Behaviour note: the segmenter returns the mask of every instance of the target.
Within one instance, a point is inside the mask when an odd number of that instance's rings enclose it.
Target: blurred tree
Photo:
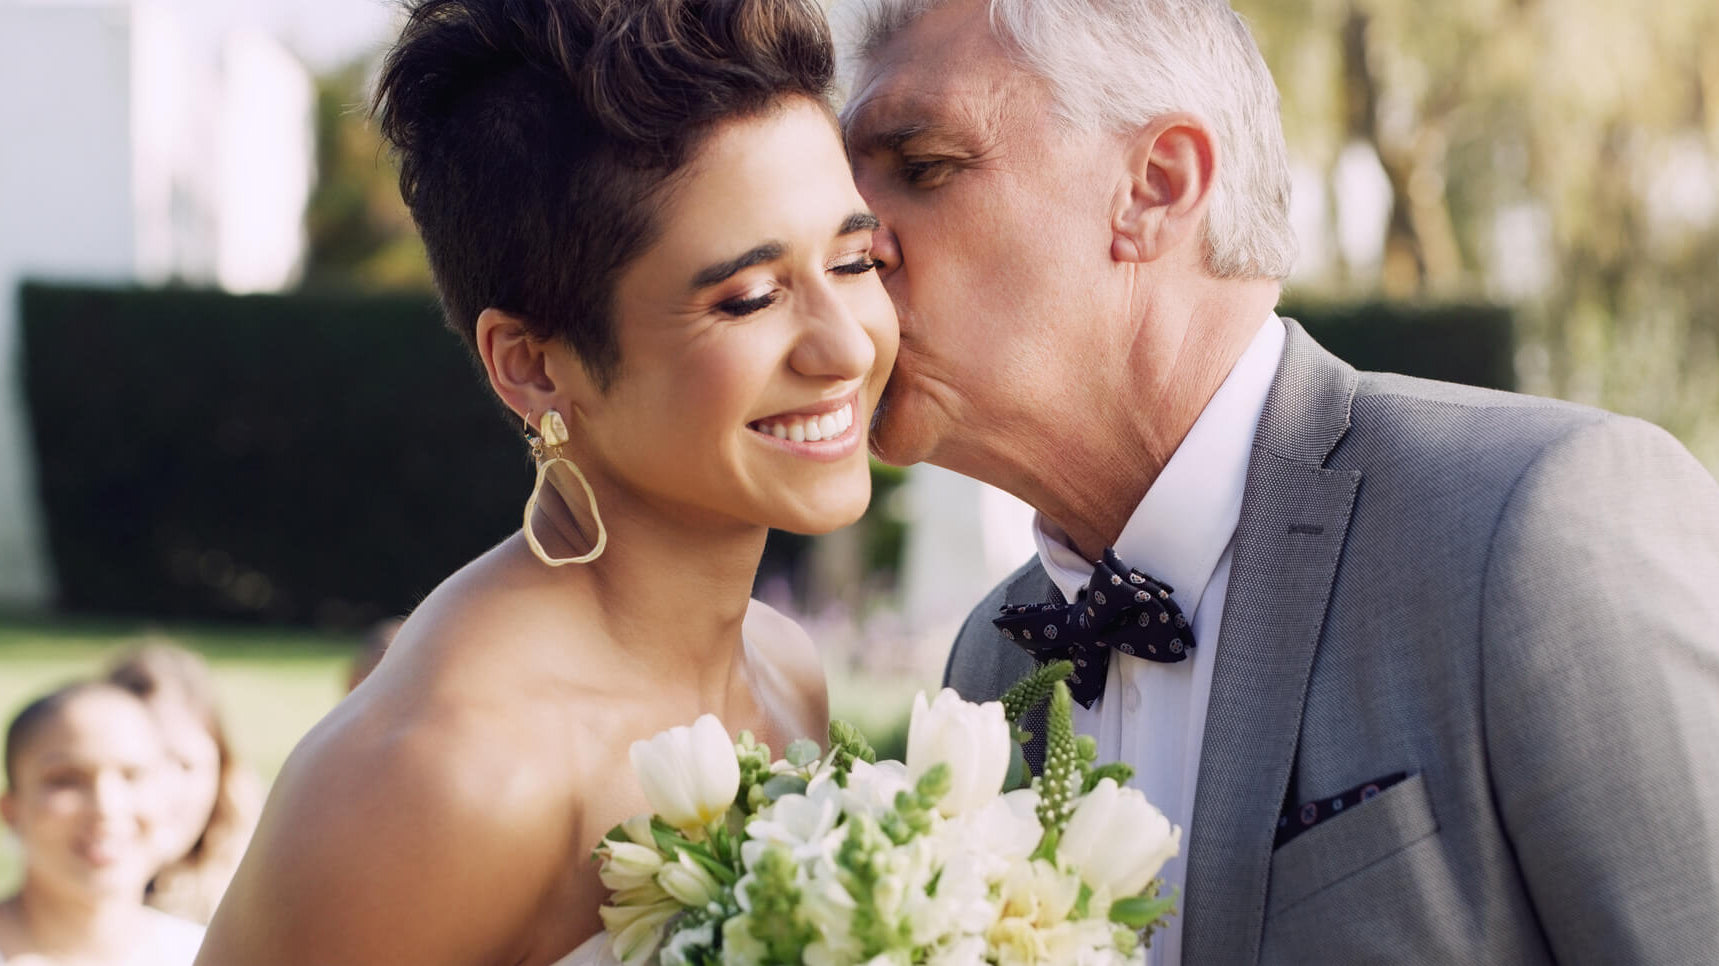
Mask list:
[[[306,211],[309,246],[304,286],[311,289],[350,288],[369,290],[409,288],[429,290],[432,283],[423,249],[398,190],[398,172],[368,114],[367,90],[373,65],[363,59],[317,78],[318,180]]]
[[[1341,193],[1338,158],[1358,144],[1376,154],[1392,196],[1382,258],[1370,278],[1340,260],[1324,286],[1405,298],[1484,294],[1516,303],[1523,323],[1522,386],[1639,415],[1670,427],[1712,466],[1719,465],[1719,7],[1710,0],[1660,0],[1648,6],[1617,0],[1465,0],[1433,5],[1410,0],[1319,0],[1290,6],[1263,0],[1233,0],[1255,29],[1282,89],[1290,146],[1300,162],[1321,170],[1333,198]]]

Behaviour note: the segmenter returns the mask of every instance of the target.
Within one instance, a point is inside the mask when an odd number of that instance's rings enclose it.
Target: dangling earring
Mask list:
[[[529,546],[538,559],[550,567],[588,563],[598,558],[604,551],[607,537],[593,490],[578,466],[566,456],[562,448],[571,438],[561,414],[552,409],[546,412],[541,422],[541,432],[533,435],[529,411],[525,419],[527,436],[531,440],[532,454],[537,466],[536,480],[525,508],[523,530]],[[582,487],[597,529],[595,544],[589,552],[577,557],[555,558],[546,551],[533,530],[533,515],[542,489],[550,471],[557,464],[565,464]]]

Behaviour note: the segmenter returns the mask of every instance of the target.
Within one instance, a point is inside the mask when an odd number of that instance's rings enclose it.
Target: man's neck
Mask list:
[[[1192,306],[1180,316],[1144,322],[1130,352],[1118,355],[1118,370],[1109,378],[1094,378],[1089,395],[1070,412],[1046,413],[1047,419],[1060,420],[1063,431],[1038,426],[1004,446],[1003,451],[944,465],[998,486],[1026,502],[1066,533],[1073,547],[1087,560],[1096,560],[1115,540],[1256,335],[1275,304],[1279,289],[1275,282],[1246,283],[1220,306]],[[1065,429],[1071,416],[1077,421],[1078,432]]]

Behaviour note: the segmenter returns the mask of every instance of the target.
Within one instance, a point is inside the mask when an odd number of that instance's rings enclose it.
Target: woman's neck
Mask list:
[[[597,615],[597,625],[616,649],[616,655],[667,688],[685,689],[701,710],[723,714],[737,698],[748,694],[742,629],[768,530],[764,527],[687,511],[679,513],[656,506],[610,499],[602,505],[609,538],[602,556],[588,564],[572,564],[549,571],[547,576],[584,595],[585,612]],[[571,542],[566,506],[556,499],[542,499],[538,534],[551,554],[583,553],[590,544]]]
[[[133,949],[140,941],[147,914],[141,902],[141,888],[136,898],[94,898],[57,892],[28,875],[22,889],[7,905],[34,952],[55,957],[117,958]]]

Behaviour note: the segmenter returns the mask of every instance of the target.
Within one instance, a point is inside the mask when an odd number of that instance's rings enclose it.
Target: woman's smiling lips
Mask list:
[[[749,429],[766,443],[798,456],[824,461],[834,461],[845,457],[857,449],[862,435],[857,428],[857,393],[846,397],[811,406],[794,412],[774,415],[748,423]]]

